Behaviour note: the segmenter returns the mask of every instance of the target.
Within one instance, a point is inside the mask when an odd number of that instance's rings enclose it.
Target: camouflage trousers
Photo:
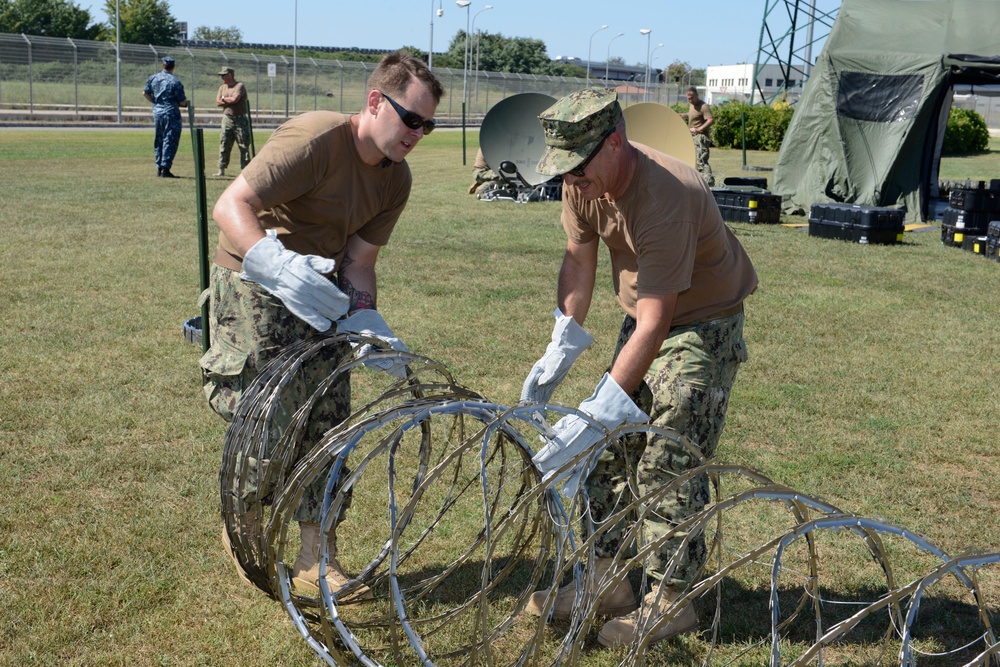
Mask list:
[[[154,114],[155,135],[154,140],[154,155],[156,167],[170,170],[177,151],[182,128],[180,112]]]
[[[234,116],[228,115],[223,115],[220,133],[219,158],[218,165],[220,170],[228,167],[234,141],[237,146],[240,154],[240,165],[241,169],[246,167],[250,160],[250,125],[248,116],[243,114]]]
[[[697,134],[693,136],[695,148],[695,167],[702,176],[707,185],[711,187],[715,185],[715,179],[709,162],[711,141],[707,135],[703,134]]]
[[[653,424],[674,429],[694,443],[707,460],[714,455],[723,428],[730,392],[740,364],[747,360],[747,351],[743,336],[744,313],[740,312],[731,316],[672,328],[640,385],[631,397],[649,415]],[[604,452],[586,483],[594,520],[599,522],[617,510],[616,501],[633,486],[642,496],[668,483],[677,476],[699,465],[698,460],[669,440],[649,434],[639,434],[620,440]],[[641,532],[643,544],[663,537],[678,523],[704,508],[709,499],[708,476],[699,475],[646,510]],[[672,573],[671,581],[691,583],[704,563],[706,556],[705,540],[700,538],[691,542]],[[678,533],[649,556],[644,569],[651,578],[662,580],[670,560],[686,535]],[[611,557],[621,550],[626,525],[622,522],[599,535],[595,546],[599,557]],[[635,331],[636,320],[627,315],[622,325],[615,354],[615,358]]]
[[[210,291],[210,348],[200,359],[204,394],[211,408],[228,422],[232,420],[243,393],[259,373],[288,345],[315,335],[315,330],[290,312],[280,301],[257,284],[240,279],[239,273],[213,264]],[[304,404],[350,350],[349,343],[325,347],[300,368],[294,379],[283,388],[280,401],[270,426],[269,443],[275,444],[287,427],[297,409]],[[306,455],[328,430],[350,416],[350,380],[343,380],[332,385],[314,406],[294,458],[296,462]],[[327,475],[318,475],[316,480],[305,492],[295,515],[297,521],[319,522]],[[256,462],[251,462],[250,480],[242,490],[243,501],[270,503],[274,489],[260,486],[255,475]],[[343,475],[350,473],[345,467]]]

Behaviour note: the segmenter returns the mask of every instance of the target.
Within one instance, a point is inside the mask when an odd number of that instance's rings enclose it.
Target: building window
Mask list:
[[[769,88],[773,86],[773,80],[770,78],[766,78],[765,81],[765,87]]]

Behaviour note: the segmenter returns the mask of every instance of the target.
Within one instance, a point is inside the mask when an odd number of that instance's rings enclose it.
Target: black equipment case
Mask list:
[[[840,203],[812,204],[809,219],[809,235],[851,241],[864,244],[893,244],[902,242],[905,225],[905,211],[897,209]]]

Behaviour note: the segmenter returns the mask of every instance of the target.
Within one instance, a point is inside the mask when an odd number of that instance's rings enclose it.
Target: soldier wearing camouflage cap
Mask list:
[[[748,358],[743,337],[743,301],[758,286],[755,270],[743,247],[723,221],[712,192],[693,168],[676,158],[627,140],[625,123],[615,91],[588,89],[569,94],[539,115],[547,147],[536,168],[541,174],[563,175],[562,223],[568,240],[558,282],[558,306],[552,340],[525,380],[521,401],[546,403],[577,358],[594,340],[582,326],[594,293],[600,241],[609,247],[615,292],[625,315],[610,368],[580,408],[609,430],[626,423],[649,423],[674,429],[696,446],[707,460],[714,454],[724,422],[730,391],[740,364]],[[670,440],[650,433],[630,436],[602,453],[589,469],[562,470],[567,462],[596,446],[605,434],[577,415],[568,415],[553,426],[554,435],[533,459],[545,477],[569,477],[562,491],[575,494],[583,477],[593,521],[598,524],[613,512],[620,494],[629,492],[629,471],[637,471],[638,493],[646,494],[701,463]],[[606,646],[632,642],[641,614],[660,615],[697,580],[705,562],[705,540],[694,541],[672,569],[669,562],[684,536],[678,536],[651,553],[645,564],[646,573],[656,584],[639,605],[627,578],[602,597],[597,613],[614,617],[603,625],[597,639]],[[642,532],[647,540],[655,540],[703,507],[709,498],[707,479],[701,475],[644,514]],[[595,575],[598,581],[612,569],[628,527],[616,524],[596,537]],[[648,638],[651,643],[697,629],[698,617],[688,602]],[[570,617],[577,594],[572,584],[559,591],[551,614],[557,619]],[[540,616],[549,592],[540,590],[530,598],[526,611]]]

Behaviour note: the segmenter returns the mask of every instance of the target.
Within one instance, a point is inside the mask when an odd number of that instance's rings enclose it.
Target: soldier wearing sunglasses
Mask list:
[[[353,116],[327,111],[306,112],[282,124],[218,200],[212,213],[220,231],[209,293],[211,347],[200,361],[205,394],[213,410],[230,422],[244,389],[285,346],[332,328],[379,337],[398,350],[406,350],[377,310],[376,262],[380,249],[387,244],[410,194],[411,174],[405,158],[434,126],[433,118],[444,89],[422,61],[398,52],[387,55],[370,75],[362,108]],[[292,582],[298,591],[315,596],[319,586],[318,566],[322,535],[318,524],[325,488],[308,488],[295,514],[300,526],[302,548],[292,570]],[[346,379],[329,388],[313,409],[304,442],[313,443],[350,414],[350,386]],[[308,399],[349,349],[335,345],[300,372],[301,386],[287,388],[282,395]],[[333,593],[348,582],[337,561],[336,530],[327,533],[331,559],[325,576]],[[253,510],[236,521],[252,533],[258,518]],[[243,500],[249,508],[265,501],[271,489],[259,488],[256,497]],[[399,377],[406,376],[403,367],[392,366],[382,369]],[[371,596],[364,587],[354,590],[354,600]],[[290,417],[299,406],[295,403],[278,411]]]
[[[558,282],[556,320],[550,344],[523,384],[522,401],[546,403],[578,357],[594,340],[582,326],[594,293],[600,241],[609,247],[615,292],[625,315],[609,370],[579,408],[610,431],[625,423],[670,427],[691,441],[706,459],[713,456],[723,427],[730,391],[740,364],[748,358],[743,337],[743,301],[758,286],[755,270],[743,247],[724,223],[712,193],[697,171],[675,158],[629,141],[616,92],[590,88],[565,97],[539,115],[547,147],[536,169],[540,174],[563,175],[562,223],[568,239]],[[581,452],[591,452],[606,433],[576,415],[567,415],[553,426],[553,435],[533,460],[546,478],[569,478],[562,488],[566,494],[577,493],[581,478],[588,493],[589,508],[596,526],[613,512],[622,493],[647,494],[700,463],[666,438],[643,434],[625,437],[609,447],[586,469],[556,472]],[[668,564],[683,536],[677,536],[645,560],[645,574],[656,585],[638,601],[627,577],[602,597],[597,613],[610,618],[601,628],[597,640],[607,646],[631,643],[641,614],[659,615],[697,579],[705,560],[705,540],[693,541],[676,568],[669,571]],[[709,498],[707,480],[702,475],[646,513],[642,533],[649,540],[665,535],[674,525],[702,508]],[[596,536],[595,578],[599,582],[614,566],[626,527],[618,524]],[[654,643],[696,629],[699,619],[689,602],[648,638]],[[569,618],[576,600],[576,588],[571,584],[558,592],[552,615],[557,619]],[[538,591],[528,600],[528,613],[543,614],[547,591]]]

